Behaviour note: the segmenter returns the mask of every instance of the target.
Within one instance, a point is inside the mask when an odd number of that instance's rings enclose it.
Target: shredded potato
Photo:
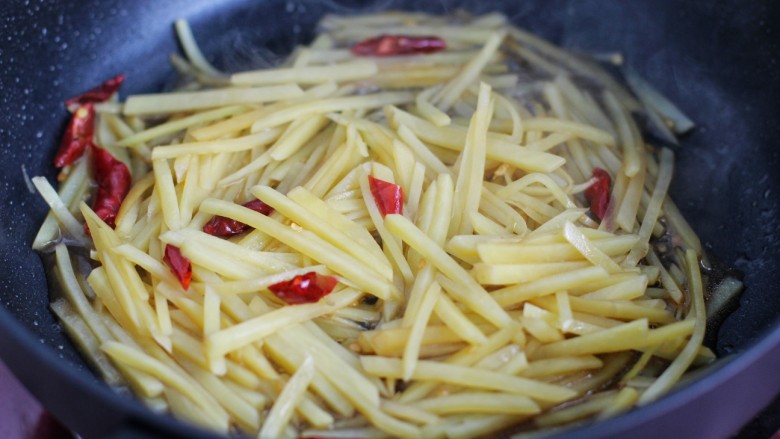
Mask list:
[[[41,176],[32,181],[52,209],[32,247],[41,251],[56,248],[56,268],[66,296],[51,305],[98,371],[113,385],[129,387],[152,407],[224,434],[241,433],[264,437],[478,437],[516,428],[522,431],[612,416],[661,397],[693,366],[714,358],[702,344],[705,322],[700,242],[666,195],[673,175],[674,155],[643,140],[632,114],[641,104],[601,69],[511,25],[499,14],[452,19],[415,13],[386,13],[359,17],[325,17],[315,43],[298,49],[281,68],[224,74],[207,63],[184,19],[175,24],[188,59],[173,57],[174,65],[195,77],[184,91],[131,96],[99,107],[100,143],[132,166],[133,183],[112,228],[84,202],[89,190],[88,156],[67,169],[59,193]],[[448,47],[439,53],[360,58],[348,49],[365,38],[394,34],[441,37]],[[308,274],[334,280],[333,292],[304,303],[286,302],[278,287]],[[599,186],[593,169],[600,168],[613,178],[603,219],[592,204],[591,189]],[[397,210],[388,212],[377,194],[376,179],[402,194]],[[221,237],[206,231],[215,218],[243,227],[235,236]],[[186,285],[171,261],[171,246],[192,266]],[[90,247],[90,264],[66,247]],[[261,212],[246,203],[262,201],[272,212]]]

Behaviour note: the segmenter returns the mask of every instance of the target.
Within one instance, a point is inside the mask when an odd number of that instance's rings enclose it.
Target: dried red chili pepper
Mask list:
[[[91,150],[94,178],[97,184],[97,190],[93,196],[92,209],[105,223],[114,228],[116,216],[122,203],[130,188],[131,182],[131,175],[126,165],[105,150],[91,143]]]
[[[331,276],[320,275],[315,272],[310,272],[296,276],[289,280],[280,282],[269,286],[268,289],[282,300],[291,305],[316,302],[326,295],[330,293],[338,282],[337,279]]]
[[[61,140],[60,146],[55,156],[54,163],[55,167],[60,168],[71,164],[81,157],[86,149],[93,141],[95,112],[94,107],[92,103],[86,103],[85,105],[76,110],[72,117]]]
[[[585,190],[585,196],[589,203],[591,210],[595,216],[602,220],[607,212],[610,196],[610,191],[611,179],[609,174],[604,170],[600,168],[595,168],[593,171],[593,178],[595,178],[595,182]]]
[[[389,214],[403,214],[403,189],[398,185],[369,176],[369,186],[374,199],[379,210],[383,217]]]
[[[88,103],[104,102],[110,98],[113,94],[117,92],[125,78],[125,74],[120,74],[106,81],[102,84],[88,91],[65,101],[65,104],[69,111],[74,112],[78,110],[82,106]]]
[[[251,228],[251,227],[236,220],[221,216],[216,216],[203,226],[202,230],[208,234],[219,237],[228,237],[245,232]],[[269,215],[273,210],[271,207],[259,200],[253,200],[243,204],[243,206],[260,213],[264,215]]]
[[[182,255],[181,250],[177,247],[170,244],[166,244],[164,254],[163,261],[168,265],[172,272],[177,278],[184,289],[187,290],[190,284],[192,275],[192,266],[189,259]]]
[[[446,42],[441,38],[434,36],[385,35],[381,35],[376,37],[366,39],[353,45],[350,51],[357,56],[388,56],[427,53],[432,53],[446,49]]]

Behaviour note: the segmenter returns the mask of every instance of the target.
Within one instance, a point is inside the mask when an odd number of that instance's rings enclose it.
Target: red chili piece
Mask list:
[[[117,214],[122,203],[130,188],[131,180],[131,175],[126,165],[115,158],[107,151],[91,143],[92,160],[94,177],[97,184],[97,189],[93,197],[92,209],[105,223],[114,228]]]
[[[315,303],[332,291],[338,282],[337,279],[331,276],[324,276],[314,272],[309,272],[302,275],[298,275],[289,280],[280,282],[269,286],[269,290],[282,300],[291,305],[307,303]]]
[[[389,214],[403,214],[403,189],[398,185],[369,176],[369,186],[377,206],[383,217]]]
[[[187,290],[190,284],[192,275],[192,266],[190,260],[183,256],[179,248],[170,244],[166,244],[163,260],[168,265],[172,272],[177,278],[184,289]]]
[[[585,190],[585,196],[589,203],[591,210],[595,216],[602,220],[607,212],[610,196],[610,191],[611,179],[609,174],[604,170],[600,168],[595,168],[593,171],[593,177],[597,180]]]
[[[233,219],[221,216],[216,216],[203,226],[202,230],[208,234],[219,237],[228,237],[239,234],[251,229],[250,226]],[[259,200],[253,200],[243,204],[243,206],[260,213],[264,215],[269,215],[273,210],[270,206]]]
[[[364,40],[353,45],[351,49],[352,53],[357,56],[388,56],[427,53],[432,53],[446,49],[446,42],[441,38],[434,36],[385,35],[375,37]]]
[[[61,140],[60,146],[54,160],[55,167],[60,168],[71,164],[82,156],[87,146],[93,142],[95,111],[92,103],[87,103],[76,110],[71,119]]]
[[[125,78],[125,74],[120,74],[106,81],[102,84],[84,93],[66,100],[65,104],[69,111],[74,112],[78,110],[82,106],[88,103],[104,102],[110,98],[113,94],[117,92]]]

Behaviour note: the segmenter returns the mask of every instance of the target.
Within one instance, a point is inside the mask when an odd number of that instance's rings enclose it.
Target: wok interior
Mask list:
[[[761,25],[755,20],[770,13],[762,2],[745,6],[735,1],[717,3],[636,1],[631,3],[563,0],[548,2],[448,1],[428,3],[422,9],[441,14],[461,7],[476,13],[502,10],[512,21],[565,47],[585,53],[622,52],[628,64],[681,107],[698,124],[677,149],[677,170],[671,189],[672,196],[711,254],[744,273],[746,289],[739,308],[722,324],[716,341],[719,356],[746,349],[772,326],[780,313],[780,295],[775,293],[780,280],[780,260],[778,206],[780,157],[773,147],[780,133],[777,121],[778,77],[767,62],[778,53],[778,40],[765,37],[771,19]],[[20,43],[11,46],[1,79],[18,83],[4,98],[13,110],[0,115],[5,186],[2,192],[5,260],[0,301],[37,338],[71,366],[86,371],[83,361],[60,331],[48,309],[47,285],[41,259],[28,248],[47,209],[37,196],[27,192],[20,163],[28,175],[56,176],[50,163],[67,116],[61,101],[122,71],[128,74],[122,95],[171,87],[175,80],[166,56],[176,49],[170,23],[182,15],[191,21],[197,40],[217,66],[230,70],[267,65],[282,58],[298,43],[308,42],[314,34],[314,26],[324,12],[347,14],[391,8],[421,9],[411,1],[380,1],[368,7],[345,1],[284,2],[280,1],[252,2],[230,1],[217,6],[205,0],[193,1],[180,0],[158,3],[106,1],[96,11],[78,2],[56,11],[33,10],[26,33],[13,32]],[[43,56],[23,58],[28,53]]]

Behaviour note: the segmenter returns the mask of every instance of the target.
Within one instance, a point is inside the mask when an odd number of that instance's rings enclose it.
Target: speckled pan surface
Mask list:
[[[0,356],[43,403],[84,437],[208,436],[167,418],[154,415],[129,399],[118,397],[92,376],[48,312],[47,286],[41,260],[29,247],[47,208],[28,188],[24,175],[54,177],[51,159],[67,117],[62,100],[122,71],[129,76],[121,94],[160,90],[174,81],[167,59],[176,48],[171,22],[178,17],[189,18],[206,54],[218,65],[231,69],[270,63],[313,35],[315,22],[326,12],[348,13],[392,7],[419,8],[442,13],[461,7],[477,12],[501,9],[516,23],[566,47],[589,53],[623,52],[632,67],[683,108],[699,125],[677,150],[678,168],[671,194],[713,254],[744,273],[747,287],[739,307],[721,327],[716,341],[719,355],[736,354],[702,379],[656,403],[615,420],[567,433],[572,437],[647,437],[667,434],[676,437],[726,437],[761,409],[780,389],[780,326],[780,218],[780,5],[772,1],[670,1],[640,0],[628,2],[598,0],[428,2],[380,1],[368,7],[357,1],[238,1],[178,0],[156,1],[13,1],[0,5],[0,236]]]

